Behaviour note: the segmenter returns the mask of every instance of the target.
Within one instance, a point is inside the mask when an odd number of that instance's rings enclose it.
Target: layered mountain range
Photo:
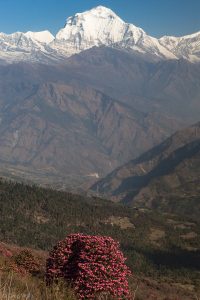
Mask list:
[[[0,33],[0,55],[2,64],[6,62],[27,61],[49,63],[54,63],[59,60],[63,60],[72,55],[93,47],[105,46],[132,52],[144,55],[150,59],[154,60],[173,59],[185,59],[192,62],[200,62],[200,32],[186,36],[180,37],[176,37],[166,36],[159,39],[150,36],[142,29],[132,24],[126,23],[111,10],[103,6],[99,6],[83,13],[78,13],[67,19],[64,28],[58,31],[55,37],[48,31],[36,32],[30,32],[25,33],[19,32],[8,34]]]
[[[109,9],[100,6],[87,12],[76,15],[68,19],[64,28],[54,37],[47,31],[39,33],[28,32],[9,35],[1,34],[0,45],[0,174],[27,179],[44,184],[50,184],[60,188],[86,188],[98,178],[102,178],[119,166],[136,157],[164,140],[177,130],[199,121],[200,109],[200,63],[193,63],[198,56],[198,37],[192,36],[192,47],[188,38],[177,38],[177,43],[166,41],[172,38],[163,38],[162,42],[149,36],[141,29],[125,23]],[[184,60],[182,54],[184,39],[189,50],[185,49]],[[169,51],[164,45],[165,39]]]
[[[6,170],[20,176],[24,174],[25,178],[29,178],[28,174],[30,171],[30,180],[35,178],[42,183],[42,179],[55,183],[60,182],[69,186],[77,185],[83,181],[89,181],[99,176],[104,176],[116,167],[156,144],[165,138],[178,127],[182,126],[181,118],[177,119],[172,116],[151,110],[142,111],[136,108],[136,104],[130,104],[123,96],[123,89],[119,99],[113,97],[108,91],[104,92],[105,84],[97,77],[94,83],[85,78],[86,65],[82,66],[79,61],[77,71],[74,60],[63,66],[56,66],[21,64],[8,65],[0,67],[0,105],[1,109],[0,120],[0,144],[1,170]],[[115,82],[110,82],[110,86],[114,89],[118,81],[116,77],[120,77],[121,71],[117,71],[114,66],[107,75],[110,79],[116,73]],[[124,68],[131,71],[128,64],[125,65],[125,61],[119,54],[114,56],[119,62],[124,60]],[[97,70],[95,67],[95,71],[89,73],[95,78]],[[101,65],[102,71],[106,70],[106,60],[105,66]],[[101,58],[105,53],[105,49],[102,49]],[[126,85],[131,85],[132,81],[128,84],[128,77]],[[88,64],[88,69],[94,64]]]
[[[199,199],[200,193],[200,122],[193,126],[177,132],[162,143],[133,160],[115,170],[104,179],[94,185],[92,189],[100,193],[104,193],[108,197],[116,201],[121,201],[136,206],[145,206],[148,208],[155,208],[172,213],[182,213],[186,215],[199,217],[200,209],[200,203]]]

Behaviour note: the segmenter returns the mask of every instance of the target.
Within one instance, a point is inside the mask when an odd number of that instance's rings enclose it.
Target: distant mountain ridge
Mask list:
[[[42,184],[48,184],[61,188],[87,189],[96,179],[104,177],[117,167],[136,157],[164,140],[174,132],[199,120],[200,106],[199,100],[200,88],[200,65],[183,60],[175,60],[155,62],[151,62],[131,53],[107,47],[96,47],[85,51],[70,58],[65,63],[51,65],[22,62],[0,66],[0,173],[7,177],[22,178]]]
[[[0,34],[0,57],[2,62],[13,63],[11,62],[25,61],[49,63],[54,63],[58,60],[63,60],[70,56],[93,47],[98,47],[102,46],[111,47],[140,54],[147,57],[152,60],[175,59],[185,59],[191,62],[200,62],[200,32],[182,37],[163,37],[159,39],[150,36],[142,29],[132,24],[126,23],[110,9],[102,6],[98,6],[90,10],[82,13],[78,13],[73,16],[68,18],[64,27],[57,33],[55,38],[49,31],[37,32],[29,32],[25,33],[19,32],[7,35],[3,33]]]
[[[123,162],[158,143],[170,134],[175,128],[180,126],[178,120],[150,112],[141,112],[127,104],[122,102],[83,82],[70,82],[77,74],[72,72],[71,65],[62,67],[20,64],[0,67],[0,105],[1,109],[0,118],[0,162],[1,170],[9,170],[14,174],[25,174],[25,179],[31,171],[33,180],[35,171],[37,182],[51,181],[52,176],[54,185],[61,180],[61,186],[73,187],[79,185],[79,181],[87,181],[94,180],[96,176],[104,176]]]
[[[159,145],[135,159],[129,162],[123,166],[118,168],[105,178],[91,188],[99,193],[104,193],[107,197],[117,201],[121,201],[133,205],[140,205],[153,208],[157,208],[165,211],[181,213],[198,216],[200,212],[200,203],[199,199],[200,193],[200,122],[193,126],[178,132]]]

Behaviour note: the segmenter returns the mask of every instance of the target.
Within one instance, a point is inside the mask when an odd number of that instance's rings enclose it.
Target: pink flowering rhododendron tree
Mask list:
[[[50,284],[57,281],[61,277],[70,284],[75,290],[79,299],[96,299],[100,295],[106,294],[118,299],[130,299],[128,284],[128,276],[132,275],[125,263],[125,259],[122,252],[119,249],[119,243],[109,237],[99,236],[93,236],[78,234],[71,234],[65,239],[59,242],[50,253],[49,257],[47,260],[46,275],[47,283]]]

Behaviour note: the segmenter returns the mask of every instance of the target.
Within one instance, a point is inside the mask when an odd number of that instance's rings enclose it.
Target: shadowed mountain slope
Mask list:
[[[198,217],[200,213],[200,201],[199,203],[200,187],[200,122],[193,126],[182,131],[176,133],[161,144],[132,161],[117,169],[104,179],[93,186],[93,190],[106,194],[116,201],[121,201],[129,204],[155,208],[165,211],[182,213]]]

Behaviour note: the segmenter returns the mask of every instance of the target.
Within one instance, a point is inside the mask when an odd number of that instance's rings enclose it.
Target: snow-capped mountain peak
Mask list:
[[[37,41],[38,42],[48,44],[53,41],[55,37],[47,30],[44,31],[36,32],[29,31],[25,33],[25,36],[32,39],[33,40]]]
[[[121,18],[118,16],[110,9],[106,7],[102,6],[98,6],[94,8],[91,8],[93,9],[81,13],[77,13],[73,16],[67,18],[66,25],[75,25],[81,21],[83,21],[87,19],[88,18],[93,18],[91,17],[98,19],[118,19],[122,21],[120,22],[123,22]]]
[[[49,31],[33,32],[29,31],[25,33],[19,32],[8,35],[0,32],[0,61],[13,61],[26,60],[47,62],[48,61],[64,59],[72,55],[93,47],[98,47],[103,46],[116,48],[122,50],[140,54],[152,59],[158,60],[165,59],[176,59],[183,58],[193,62],[200,62],[200,32],[182,37],[165,36],[159,39],[149,35],[141,28],[125,22],[115,13],[109,8],[102,6],[98,6],[87,11],[75,14],[67,19],[64,28],[60,29],[55,38]]]
[[[110,18],[114,17],[115,18],[119,18],[119,16],[109,8],[108,8],[104,6],[99,5],[99,6],[92,8],[92,9],[85,12],[79,13],[76,14],[79,15],[89,15],[87,14],[92,15],[90,14],[97,16],[97,17],[106,18],[110,17]]]
[[[171,52],[179,58],[183,58],[192,62],[199,62],[200,60],[200,31],[195,33],[188,35],[180,37],[170,36],[163,36],[163,37],[159,39],[159,43],[165,47]]]
[[[21,61],[38,61],[45,62],[50,60],[45,56],[49,56],[50,51],[49,44],[54,38],[51,33],[47,31],[37,32],[32,32],[30,31],[25,33],[21,32],[17,32],[9,34],[0,33],[0,57],[1,61],[5,61],[11,63]]]
[[[136,51],[142,53],[147,53],[156,57],[174,59],[175,55],[158,43],[157,39],[149,37],[144,30],[131,24],[125,22],[110,9],[102,6],[97,6],[97,7],[82,13],[78,13],[74,16],[67,19],[65,27],[59,31],[52,45],[55,48],[62,49],[63,54],[68,56],[95,46],[101,46],[101,45],[126,49],[130,51]]]
[[[72,42],[74,40],[76,48],[82,48],[89,47],[89,45],[96,46],[103,44],[108,44],[117,42],[121,40],[124,33],[125,27],[124,29],[125,24],[113,11],[109,9],[102,6],[99,6],[88,11],[82,13],[78,13],[74,16],[70,17],[67,19],[65,27],[59,31],[55,38],[58,40],[67,40]]]

